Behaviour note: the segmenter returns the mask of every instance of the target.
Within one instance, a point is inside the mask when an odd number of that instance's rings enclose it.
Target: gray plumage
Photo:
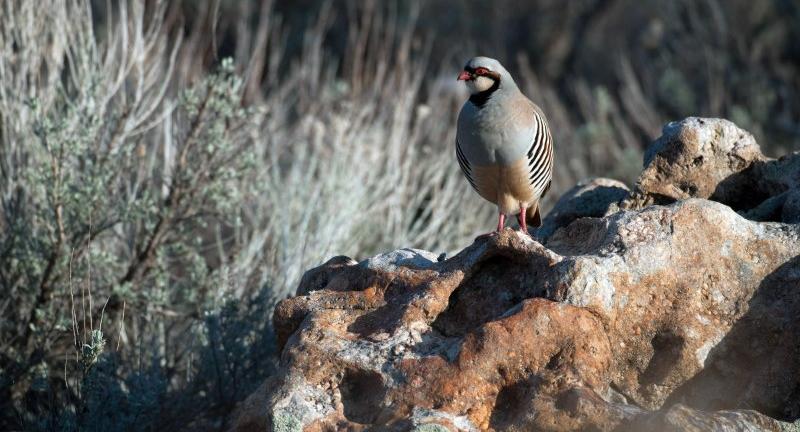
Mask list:
[[[507,70],[496,60],[484,57],[474,57],[466,65],[458,80],[464,80],[471,92],[471,97],[463,106],[458,118],[456,141],[456,155],[460,166],[466,178],[480,195],[498,206],[502,227],[504,215],[524,213],[528,207],[532,210],[529,215],[538,222],[538,203],[549,187],[552,178],[553,158],[553,142],[546,118],[540,108],[523,95]],[[524,226],[524,218],[519,223]]]

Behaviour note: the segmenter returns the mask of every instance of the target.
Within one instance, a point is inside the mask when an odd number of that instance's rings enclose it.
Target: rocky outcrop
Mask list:
[[[341,256],[307,272],[295,296],[278,304],[273,317],[281,351],[280,370],[240,407],[236,430],[325,431],[329,430],[514,431],[788,430],[800,415],[800,234],[800,225],[746,219],[767,201],[785,196],[767,220],[795,218],[797,155],[776,161],[763,157],[751,137],[724,120],[690,119],[665,127],[665,134],[648,153],[646,168],[632,192],[608,180],[589,181],[565,195],[545,221],[541,243],[513,230],[482,237],[449,260],[424,251],[404,249],[357,262]],[[761,191],[750,202],[737,194],[744,190]]]
[[[654,204],[668,204],[679,200],[691,198],[704,198],[726,204],[750,220],[796,223],[800,220],[800,197],[800,153],[795,153],[776,160],[763,155],[752,135],[724,119],[689,118],[682,121],[670,123],[664,127],[662,136],[649,147],[644,157],[645,167],[630,197],[622,206],[629,209],[642,208]]]

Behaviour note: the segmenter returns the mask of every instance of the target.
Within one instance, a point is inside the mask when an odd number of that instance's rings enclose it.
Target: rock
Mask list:
[[[558,228],[566,226],[578,218],[587,217],[601,217],[605,215],[611,210],[616,210],[620,202],[628,197],[629,190],[625,184],[616,180],[604,178],[593,178],[578,184],[561,196],[553,208],[544,219],[542,225],[536,232],[537,238],[548,239]]]
[[[571,189],[546,219],[540,235],[544,245],[511,229],[479,239],[450,259],[420,250],[401,249],[361,261],[339,256],[305,274],[295,296],[278,303],[272,316],[281,354],[279,371],[238,407],[234,431],[265,430],[510,431],[793,430],[800,415],[800,228],[797,220],[800,153],[776,160],[764,158],[752,138],[724,120],[691,119],[669,125],[648,154],[646,167],[635,189],[626,198],[623,184],[599,178]]]
[[[787,198],[790,194],[790,190],[778,195],[767,198],[755,207],[748,210],[743,210],[738,212],[744,217],[750,220],[759,221],[779,221],[784,219],[783,215],[785,207],[788,215],[792,213],[791,207],[786,208],[786,202]]]
[[[431,267],[434,263],[439,262],[439,255],[423,250],[408,248],[404,248],[372,257],[362,262],[361,265],[374,270],[385,270],[390,272],[402,267],[421,269]]]
[[[639,208],[653,203],[664,204],[693,197],[708,198],[730,205],[739,201],[743,195],[751,192],[754,188],[749,176],[738,176],[755,163],[766,159],[761,153],[760,148],[751,134],[738,128],[732,122],[722,119],[708,119],[691,117],[679,122],[668,123],[663,129],[662,134],[647,150],[644,159],[645,168],[638,180],[633,196]]]
[[[800,288],[800,226],[747,221],[724,205],[694,198],[671,205],[616,213],[603,219],[584,218],[555,233],[551,250],[511,230],[481,239],[451,259],[421,268],[330,264],[329,288],[297,291],[310,293],[280,302],[273,318],[282,335],[281,371],[269,395],[264,423],[295,419],[307,430],[369,426],[400,430],[442,427],[454,430],[578,430],[591,427],[612,431],[673,401],[681,401],[694,409],[714,411],[745,406],[782,419],[800,416],[796,373],[800,365],[800,298],[793,293]],[[593,395],[573,403],[575,391]],[[342,275],[353,283],[344,290]]]
[[[787,193],[781,212],[781,220],[786,223],[800,223],[800,187]]]
[[[643,208],[653,204],[668,204],[679,200],[691,198],[705,198],[725,204],[754,220],[769,221],[794,220],[791,215],[784,218],[782,210],[786,197],[781,195],[800,187],[800,151],[777,160],[764,156],[752,135],[726,120],[691,117],[679,122],[673,122],[666,125],[661,136],[647,149],[644,159],[645,168],[629,198],[623,202],[622,207],[629,209]],[[795,215],[799,214],[792,207],[789,211]]]
[[[670,408],[638,417],[634,422],[625,426],[622,430],[637,431],[690,432],[716,431],[721,432],[781,432],[792,426],[765,416],[753,410],[721,411],[710,413],[693,409],[681,404],[676,404]]]
[[[316,291],[324,288],[333,289],[330,283],[334,276],[338,274],[340,270],[349,268],[357,262],[348,257],[344,256],[337,256],[330,259],[322,265],[306,272],[301,279],[296,295],[305,295],[313,291]],[[350,283],[344,280],[344,288]]]
[[[800,188],[800,152],[795,152],[777,159],[768,159],[760,163],[755,164],[753,171],[752,176],[759,185],[759,191],[763,194],[770,196],[774,196],[788,190]]]
[[[635,406],[607,402],[595,395],[582,390],[575,390],[566,398],[562,406],[574,415],[599,419],[612,419],[612,422],[604,425],[615,425],[614,430],[621,432],[655,431],[666,432],[701,432],[705,431],[750,432],[796,432],[798,424],[789,423],[778,421],[752,410],[739,410],[708,412],[690,408],[683,404],[677,404],[654,411],[647,411]],[[608,429],[601,426],[597,429]]]

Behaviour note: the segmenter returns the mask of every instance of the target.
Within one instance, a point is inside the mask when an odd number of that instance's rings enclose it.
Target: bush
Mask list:
[[[194,356],[204,359],[211,353],[225,365],[243,342],[254,343],[252,355],[271,343],[265,317],[273,299],[266,284],[237,285],[242,296],[240,309],[230,310],[234,274],[239,243],[233,238],[241,230],[244,183],[253,180],[257,160],[249,149],[262,115],[242,105],[243,82],[230,59],[222,60],[214,72],[181,90],[173,78],[182,41],[163,27],[164,5],[146,11],[141,5],[120,3],[106,38],[97,35],[89,3],[53,1],[43,5],[30,2],[5,2],[3,8],[0,113],[2,128],[2,236],[0,240],[0,278],[2,282],[0,384],[2,404],[1,428],[123,430],[164,423],[157,409],[168,399],[196,397],[184,394],[189,384],[216,376],[214,404],[223,406],[243,397],[249,389],[236,387],[238,372],[220,368],[212,370],[191,363]],[[260,311],[260,318],[240,323],[239,314]],[[258,373],[249,378],[263,377],[271,362],[259,360]],[[238,358],[244,371],[248,356]]]

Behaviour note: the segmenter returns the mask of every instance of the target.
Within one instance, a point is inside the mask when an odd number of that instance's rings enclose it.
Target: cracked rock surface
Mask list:
[[[799,154],[774,161],[763,156],[751,136],[723,119],[689,119],[665,126],[665,135],[648,151],[645,170],[632,191],[608,179],[588,181],[565,195],[544,223],[549,232],[538,240],[508,229],[496,235],[482,237],[453,257],[440,261],[435,253],[405,248],[360,262],[339,256],[305,274],[295,296],[278,303],[273,318],[281,352],[280,371],[239,407],[235,429],[242,431],[414,430],[419,431],[587,431],[725,431],[794,430],[800,409],[800,225],[794,224]]]

